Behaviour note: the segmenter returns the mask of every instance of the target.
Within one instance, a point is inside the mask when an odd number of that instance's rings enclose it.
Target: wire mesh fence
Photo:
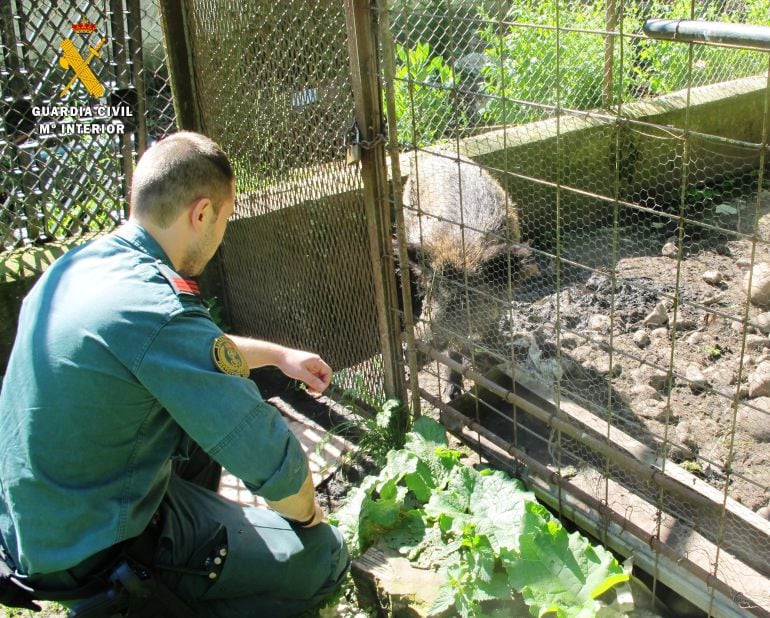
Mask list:
[[[410,368],[424,399],[449,414],[446,402],[494,442],[567,481],[559,490],[544,484],[557,508],[569,508],[569,496],[584,496],[603,516],[594,533],[605,538],[615,516],[624,532],[659,541],[638,554],[657,582],[677,587],[661,564],[667,556],[699,581],[687,595],[710,615],[768,614],[770,477],[768,373],[768,305],[759,291],[770,253],[766,228],[770,219],[766,173],[768,54],[755,46],[729,47],[647,39],[641,29],[646,19],[661,18],[769,25],[767,1],[748,2],[495,2],[393,0],[378,2],[373,17],[382,29],[383,81],[404,176],[402,241],[408,244],[411,291],[421,358]]]
[[[3,3],[1,10],[2,53],[0,57],[0,86],[2,90],[2,123],[0,127],[0,234],[4,251],[111,229],[125,219],[127,194],[134,159],[150,142],[173,130],[175,121],[157,6],[152,2],[143,0],[88,2],[74,0],[52,3],[13,0]]]
[[[343,3],[333,0],[318,0],[300,3],[201,1],[188,2],[186,17],[201,130],[219,142],[235,164],[237,180],[236,212],[228,227],[221,253],[226,303],[235,328],[238,332],[320,352],[335,370],[334,385],[373,405],[384,397],[368,233],[358,168],[346,166],[344,139],[353,121],[353,101]]]

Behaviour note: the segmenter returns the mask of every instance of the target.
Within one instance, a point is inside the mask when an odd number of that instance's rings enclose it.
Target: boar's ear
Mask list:
[[[518,243],[514,244],[510,243],[499,243],[485,249],[484,256],[485,269],[489,271],[504,269],[510,264],[514,272],[523,279],[538,274],[539,270],[533,258],[531,250],[527,244]]]
[[[504,259],[506,260],[510,257],[511,261],[514,262],[527,258],[531,253],[529,247],[525,244],[516,244],[500,242],[485,248],[481,257],[482,263],[497,262]]]

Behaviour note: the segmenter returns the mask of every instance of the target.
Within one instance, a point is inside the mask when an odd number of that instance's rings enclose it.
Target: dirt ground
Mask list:
[[[676,462],[751,509],[770,519],[770,326],[770,296],[760,304],[748,303],[745,280],[754,267],[752,294],[763,281],[762,264],[770,264],[770,191],[759,196],[761,214],[757,229],[758,242],[710,231],[697,237],[687,226],[680,246],[675,235],[657,234],[641,235],[633,228],[595,232],[564,247],[563,257],[592,269],[562,267],[557,295],[555,270],[545,262],[540,278],[524,287],[501,331],[512,341],[515,364],[546,384],[557,385],[563,395],[606,419],[609,409],[612,423]],[[733,221],[722,222],[749,235],[754,226],[756,195],[737,202]],[[614,282],[605,266],[615,246],[617,266]],[[674,304],[677,289],[680,305]]]

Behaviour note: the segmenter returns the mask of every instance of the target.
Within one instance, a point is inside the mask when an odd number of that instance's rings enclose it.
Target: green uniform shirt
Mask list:
[[[275,409],[264,401],[251,380],[219,371],[212,359],[212,344],[222,334],[197,296],[171,284],[168,257],[144,229],[130,222],[116,232],[67,253],[45,272],[23,303],[17,335],[0,395],[0,536],[21,573],[45,573],[69,568],[99,551],[142,532],[158,506],[168,484],[173,457],[183,457],[189,437],[257,494],[275,501],[298,492],[308,469],[301,447]]]

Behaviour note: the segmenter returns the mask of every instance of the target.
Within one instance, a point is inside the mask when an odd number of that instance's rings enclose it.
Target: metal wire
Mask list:
[[[172,130],[175,122],[157,7],[149,0],[85,2],[78,0],[44,3],[27,0],[9,0],[0,8],[0,31],[2,35],[0,59],[1,116],[0,131],[0,240],[5,250],[112,229],[125,218],[127,193],[134,159],[150,143]],[[92,76],[98,96],[85,89],[86,80],[66,64],[64,48],[69,43],[68,52],[79,58]]]
[[[378,77],[390,87],[393,126],[418,199],[404,199],[404,234],[423,279],[415,294],[424,304],[414,315],[420,355],[433,359],[419,372],[419,389],[428,403],[446,400],[446,381],[461,377],[464,393],[449,404],[476,423],[551,469],[572,471],[553,497],[555,505],[569,504],[570,485],[610,508],[668,548],[661,554],[652,543],[645,559],[656,591],[671,549],[703,576],[697,594],[686,590],[708,614],[769,611],[770,526],[763,518],[770,502],[768,438],[755,425],[769,423],[770,405],[755,385],[770,348],[762,304],[750,303],[740,282],[770,256],[766,173],[768,54],[757,49],[658,41],[646,38],[641,27],[647,18],[703,20],[768,25],[768,2],[692,1],[535,2],[390,0],[375,7],[373,21],[386,10],[395,46],[393,67]],[[518,213],[521,239],[484,226],[493,206],[462,191],[467,173],[478,168],[489,173]],[[541,273],[511,289],[513,262],[476,265],[467,256],[500,240],[517,249],[526,241]],[[697,485],[700,495],[683,496],[617,464],[624,439],[635,457],[674,482]],[[732,95],[727,113],[746,119],[729,127],[703,119],[703,106]],[[518,399],[525,385],[557,410],[550,422]],[[583,431],[617,441],[615,454],[580,436]],[[455,161],[455,172],[438,175],[437,157]],[[446,267],[448,251],[463,257],[455,272]],[[703,283],[710,270],[732,278]]]

